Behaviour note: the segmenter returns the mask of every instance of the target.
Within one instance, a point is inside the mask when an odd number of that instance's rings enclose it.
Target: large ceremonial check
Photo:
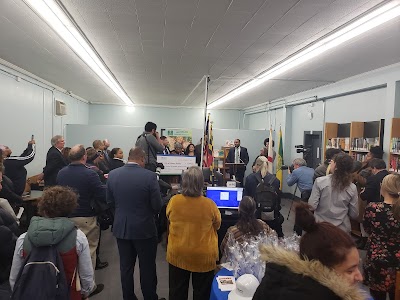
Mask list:
[[[158,163],[162,163],[164,165],[164,169],[162,169],[160,174],[163,175],[181,175],[183,171],[192,166],[196,166],[196,160],[195,156],[172,155],[157,155],[157,161]]]

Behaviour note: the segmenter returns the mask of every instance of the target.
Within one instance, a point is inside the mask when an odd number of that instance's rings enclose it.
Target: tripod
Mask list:
[[[292,195],[292,199],[290,200],[292,200],[290,208],[287,216],[287,220],[288,220],[293,206],[293,204],[295,200],[295,195],[298,187],[297,183],[294,191]]]

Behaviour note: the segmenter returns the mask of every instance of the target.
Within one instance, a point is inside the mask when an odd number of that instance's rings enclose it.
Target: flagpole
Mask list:
[[[207,115],[208,97],[208,84],[210,80],[210,79],[209,75],[206,75],[205,78],[205,103],[203,128],[203,136],[201,146],[201,157],[200,166],[202,169],[204,157],[204,142],[205,144],[204,138],[206,129],[205,128],[207,120]]]

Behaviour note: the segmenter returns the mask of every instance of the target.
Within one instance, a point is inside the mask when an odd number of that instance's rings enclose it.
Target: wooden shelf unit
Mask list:
[[[324,143],[325,150],[331,147],[334,148],[339,148],[346,152],[356,160],[363,161],[371,146],[375,145],[382,146],[383,144],[383,139],[384,119],[378,121],[364,122],[352,121],[354,122],[341,124],[335,123],[326,123],[325,126],[325,145]],[[400,120],[399,122],[399,146],[400,144]]]
[[[389,156],[389,160],[388,169],[391,171],[399,172],[400,170],[400,118],[393,118],[392,121],[389,152],[390,150]]]

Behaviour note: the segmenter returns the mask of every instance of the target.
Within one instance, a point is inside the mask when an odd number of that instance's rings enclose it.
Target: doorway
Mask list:
[[[307,162],[307,166],[312,168],[314,169],[321,163],[322,141],[322,131],[305,131],[304,134],[304,148],[303,157],[306,161]]]

